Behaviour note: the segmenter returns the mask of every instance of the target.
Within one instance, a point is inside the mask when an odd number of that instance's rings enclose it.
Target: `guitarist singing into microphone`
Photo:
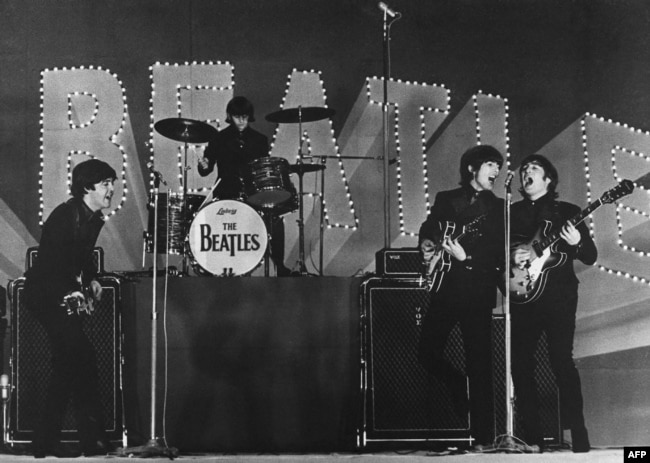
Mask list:
[[[550,233],[559,233],[554,252],[562,258],[558,260],[559,264],[546,271],[543,290],[537,297],[525,302],[512,304],[512,373],[518,414],[523,420],[524,432],[523,436],[528,444],[542,447],[543,439],[539,416],[535,378],[535,351],[542,332],[546,333],[551,367],[554,373],[560,393],[561,422],[564,428],[571,430],[573,452],[589,452],[590,445],[583,415],[583,400],[579,375],[574,363],[573,349],[578,293],[578,283],[573,262],[576,258],[589,266],[597,259],[597,250],[584,222],[575,225],[569,220],[580,212],[579,206],[557,200],[558,171],[545,156],[534,154],[524,159],[519,170],[523,199],[511,206],[511,263],[515,271],[527,270],[535,258],[535,248],[528,245],[534,237],[543,238]]]
[[[104,222],[102,210],[110,207],[114,190],[115,170],[103,161],[92,159],[77,164],[72,171],[71,198],[54,209],[43,226],[37,257],[34,264],[26,273],[25,288],[26,307],[39,321],[47,333],[52,354],[52,371],[44,404],[40,404],[41,415],[34,429],[33,454],[37,458],[53,455],[59,457],[89,456],[108,453],[110,445],[104,434],[105,427],[98,387],[96,352],[83,329],[83,318],[92,310],[91,299],[99,300],[103,288],[95,278],[96,272],[93,262],[93,249]],[[69,399],[73,401],[81,447],[78,451],[61,445],[60,441],[62,421]]]
[[[428,373],[443,382],[448,389],[455,413],[466,423],[470,412],[471,432],[475,440],[475,450],[480,451],[494,441],[492,369],[492,310],[495,306],[498,275],[497,266],[503,255],[504,238],[503,219],[503,200],[496,197],[492,191],[504,159],[498,149],[485,145],[471,147],[462,155],[460,163],[460,188],[438,193],[427,219],[420,228],[419,243],[427,273],[444,272],[440,285],[434,285],[431,292],[431,303],[423,324],[419,348],[419,360]],[[457,324],[462,332],[467,376],[455,368],[443,355],[449,334]],[[475,224],[478,231],[455,240],[456,232],[469,224]],[[429,265],[446,259],[449,263],[440,267]]]

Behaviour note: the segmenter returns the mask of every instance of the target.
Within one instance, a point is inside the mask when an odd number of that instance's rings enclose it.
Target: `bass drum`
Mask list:
[[[218,276],[241,276],[251,272],[259,265],[263,258],[268,244],[268,237],[266,227],[262,218],[259,213],[245,203],[234,200],[220,200],[211,203],[198,211],[191,224],[188,236],[191,257],[194,263],[209,273]]]

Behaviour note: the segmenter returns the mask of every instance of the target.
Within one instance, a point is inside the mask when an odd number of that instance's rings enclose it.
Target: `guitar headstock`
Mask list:
[[[611,203],[621,198],[630,194],[634,191],[634,183],[630,180],[624,179],[615,187],[611,189],[604,193],[601,197],[601,201],[604,203]]]

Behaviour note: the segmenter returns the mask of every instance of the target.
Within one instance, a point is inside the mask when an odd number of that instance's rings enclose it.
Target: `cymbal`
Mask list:
[[[265,116],[265,119],[270,122],[283,123],[288,123],[311,122],[329,118],[333,116],[336,112],[335,110],[323,107],[300,107],[298,108],[294,108],[286,109],[271,113]]]
[[[289,171],[293,173],[297,173],[300,175],[307,173],[313,172],[320,171],[325,169],[325,165],[319,164],[293,164],[289,166]]]
[[[218,132],[217,129],[206,123],[196,120],[180,118],[167,118],[159,121],[155,123],[154,128],[162,135],[167,138],[178,141],[188,143],[202,143],[210,141]]]

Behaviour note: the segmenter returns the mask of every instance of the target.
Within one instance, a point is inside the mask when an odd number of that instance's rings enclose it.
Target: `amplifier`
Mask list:
[[[99,247],[95,247],[93,250],[93,262],[95,266],[97,273],[104,273],[104,253],[103,248]],[[28,248],[26,253],[25,268],[26,271],[30,269],[34,265],[38,258],[38,246]]]
[[[421,275],[423,267],[421,254],[418,248],[397,248],[393,249],[385,248],[376,253],[376,272],[377,276],[381,276],[399,278],[417,278]]]

